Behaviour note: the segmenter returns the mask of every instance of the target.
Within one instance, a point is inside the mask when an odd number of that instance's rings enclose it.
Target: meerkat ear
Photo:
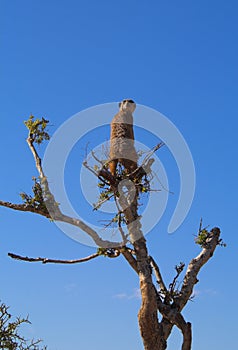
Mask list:
[[[119,108],[121,108],[121,106],[122,102],[119,102],[118,106],[119,104]]]

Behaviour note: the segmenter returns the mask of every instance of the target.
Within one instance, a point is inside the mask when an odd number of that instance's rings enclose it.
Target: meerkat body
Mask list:
[[[110,171],[113,176],[115,175],[117,164],[118,162],[123,165],[127,173],[133,172],[137,168],[137,164],[138,156],[135,149],[134,144],[133,118],[132,114],[136,107],[136,105],[133,100],[126,99],[119,103],[119,111],[114,117],[111,123],[110,148],[109,160],[110,158],[109,167]]]

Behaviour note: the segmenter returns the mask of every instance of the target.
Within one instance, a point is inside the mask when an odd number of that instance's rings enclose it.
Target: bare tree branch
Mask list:
[[[192,259],[188,266],[184,279],[180,295],[176,303],[181,311],[191,296],[192,294],[194,285],[198,282],[197,276],[199,272],[202,267],[213,255],[216,248],[219,244],[220,238],[220,229],[216,227],[209,232],[206,240],[206,244],[200,253],[196,258]]]
[[[81,220],[62,214],[60,210],[58,208],[58,211],[53,218],[48,214],[38,209],[26,204],[16,204],[0,200],[0,206],[2,206],[15,210],[35,213],[50,219],[63,222],[68,223],[81,229],[88,234],[99,247],[117,248],[123,246],[124,242],[118,242],[120,243],[103,240],[97,233],[97,232],[90,227]]]
[[[94,151],[92,149],[91,153],[94,159],[103,166],[105,165],[105,161],[102,161],[96,156]]]
[[[60,221],[71,224],[72,225],[78,227],[88,234],[93,240],[96,244],[96,245],[100,247],[111,248],[118,248],[123,246],[124,245],[123,242],[113,242],[105,240],[104,240],[98,235],[96,231],[79,219],[73,218],[63,214],[62,214],[56,219],[59,221]]]
[[[17,204],[0,200],[0,206],[2,206],[15,210],[21,211],[30,212],[44,216],[48,218],[51,218],[51,216],[43,211],[36,208],[30,205],[23,203],[25,204]]]
[[[32,153],[35,160],[35,164],[38,171],[41,179],[45,178],[45,175],[42,168],[41,163],[41,159],[38,154],[34,146],[34,140],[32,138],[30,132],[27,139],[27,141],[28,145]]]
[[[139,273],[139,271],[137,266],[137,262],[133,255],[132,254],[131,250],[126,247],[124,247],[120,250],[122,254],[127,261],[130,265],[135,271],[138,275]]]
[[[143,166],[153,154],[159,149],[165,145],[164,142],[161,142],[159,143],[150,150],[144,159],[142,163]]]
[[[152,256],[149,256],[151,267],[153,268],[155,275],[157,281],[160,287],[161,291],[165,292],[166,294],[167,290],[167,289],[164,282],[158,266]]]
[[[198,281],[197,276],[201,268],[213,255],[216,248],[220,243],[220,228],[214,228],[209,232],[207,232],[207,236],[202,250],[200,254],[194,259],[192,259],[187,269],[179,296],[176,296],[173,303],[167,305],[162,301],[158,292],[157,293],[157,306],[159,311],[163,317],[160,323],[162,327],[165,341],[167,340],[171,332],[174,325],[175,325],[182,331],[183,337],[183,341],[182,350],[190,350],[191,348],[192,335],[191,328],[191,324],[185,321],[181,313],[182,310],[190,298],[192,294],[194,286]]]
[[[48,263],[65,264],[73,264],[85,262],[93,259],[99,256],[101,255],[98,253],[93,254],[84,258],[72,260],[68,260],[54,259],[40,257],[36,258],[32,258],[24,256],[22,256],[12,253],[8,253],[8,256],[14,259],[19,260],[30,262],[41,262],[44,264]]]

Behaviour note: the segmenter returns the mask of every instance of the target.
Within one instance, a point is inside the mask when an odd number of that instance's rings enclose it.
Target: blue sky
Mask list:
[[[175,162],[167,150],[161,150],[161,158],[168,171],[169,181],[176,194],[170,197],[168,207],[160,223],[147,237],[150,252],[157,260],[168,284],[174,276],[173,266],[181,261],[187,262],[199,252],[199,247],[193,243],[201,215],[206,225],[221,227],[223,240],[228,244],[226,249],[218,248],[214,256],[200,274],[200,282],[196,286],[196,297],[184,311],[186,318],[193,323],[194,337],[193,350],[235,348],[237,296],[237,239],[235,219],[237,208],[237,193],[236,186],[238,175],[236,138],[237,134],[237,41],[237,2],[231,1],[144,1],[59,1],[53,0],[13,1],[1,0],[1,7],[1,124],[1,199],[18,203],[20,191],[29,192],[32,186],[31,177],[36,174],[32,157],[25,142],[26,132],[23,122],[31,113],[38,117],[44,116],[52,122],[51,134],[70,117],[85,108],[130,97],[138,103],[154,108],[167,116],[183,134],[192,153],[196,169],[196,194],[189,214],[181,227],[172,235],[167,234],[167,227],[177,199],[178,175]],[[2,281],[0,298],[11,306],[12,314],[29,315],[33,325],[25,330],[31,336],[43,338],[51,350],[106,348],[123,349],[142,349],[137,323],[137,313],[140,305],[137,277],[122,258],[112,259],[101,258],[82,265],[70,266],[30,264],[10,260],[7,256],[9,251],[30,256],[44,256],[69,259],[81,257],[93,253],[93,249],[82,245],[68,238],[52,223],[41,217],[0,208],[1,224],[0,264]],[[181,340],[179,332],[175,332],[169,344],[169,349],[178,349]],[[73,195],[77,178],[73,177],[72,187],[68,182],[69,192]],[[44,146],[39,149],[43,157]],[[73,163],[68,167],[73,171]],[[87,208],[81,205],[82,212]],[[72,157],[76,157],[76,148]]]

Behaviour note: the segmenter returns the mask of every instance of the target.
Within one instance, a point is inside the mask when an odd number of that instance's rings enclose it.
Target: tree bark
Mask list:
[[[145,350],[165,350],[167,346],[163,336],[163,331],[162,326],[158,323],[157,302],[157,295],[152,279],[152,272],[146,246],[145,240],[146,239],[142,238],[135,242],[134,243],[134,247],[137,260],[138,269],[139,271],[140,287],[142,302],[140,310],[138,314],[138,319],[140,330],[141,335],[143,340]]]
[[[140,219],[137,210],[138,203],[137,199],[137,195],[135,195],[132,201],[127,196],[120,195],[119,202],[126,217],[130,240],[133,244],[137,265],[137,272],[139,277],[142,302],[138,315],[138,319],[139,327],[145,350],[165,350],[167,346],[163,336],[163,329],[158,320],[157,293],[153,283],[152,276],[151,260],[148,254],[146,243],[141,227]]]

